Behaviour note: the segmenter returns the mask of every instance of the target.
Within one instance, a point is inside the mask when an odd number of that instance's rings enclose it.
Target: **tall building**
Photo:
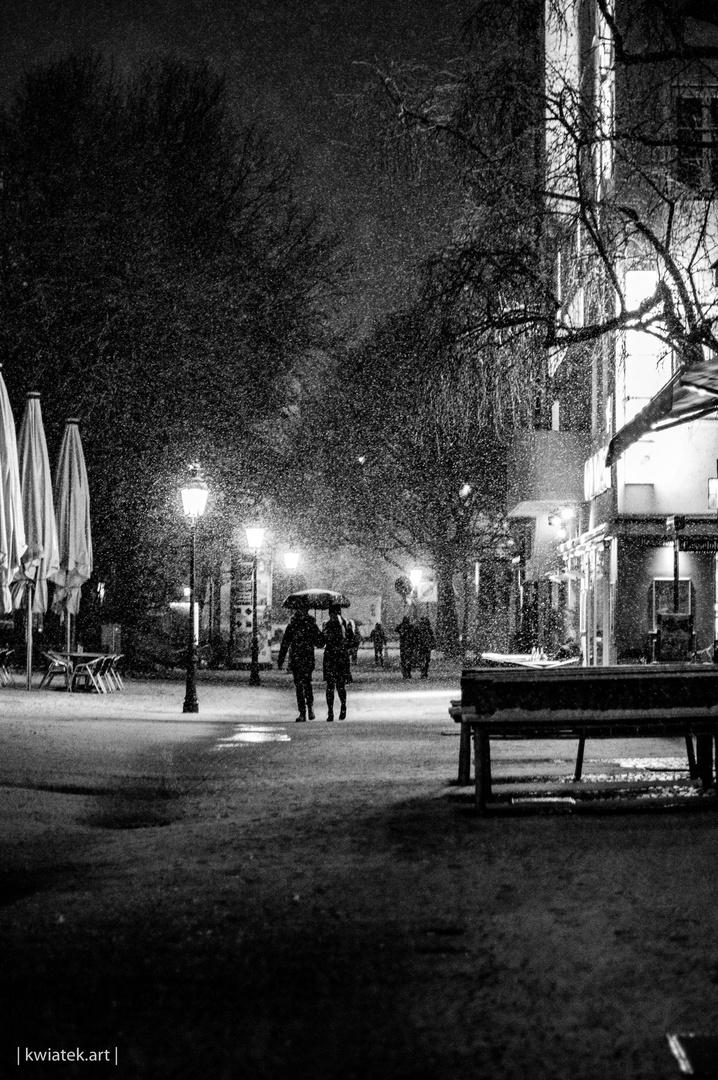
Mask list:
[[[538,429],[517,434],[511,457],[508,507],[515,538],[513,605],[514,645],[552,647],[569,636],[580,641],[586,664],[596,665],[651,658],[658,647],[663,659],[678,655],[692,633],[696,650],[711,650],[717,631],[718,473],[718,344],[713,330],[718,304],[718,7],[700,0],[665,5],[658,0],[547,0],[545,16],[545,188],[547,265],[555,301],[556,329],[548,348],[545,405]]]

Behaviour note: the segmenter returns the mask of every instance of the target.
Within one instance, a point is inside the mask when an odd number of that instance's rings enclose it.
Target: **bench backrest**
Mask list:
[[[478,715],[491,715],[506,709],[545,710],[590,709],[597,713],[603,710],[619,710],[644,713],[652,708],[710,708],[718,705],[718,669],[711,666],[692,666],[681,664],[664,664],[577,668],[568,667],[543,670],[481,668],[462,671],[462,707],[472,706]]]

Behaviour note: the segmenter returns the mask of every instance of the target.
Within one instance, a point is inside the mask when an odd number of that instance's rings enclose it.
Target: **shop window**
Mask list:
[[[660,612],[667,613],[674,613],[674,578],[655,578],[649,590],[649,621],[653,630],[657,629],[658,623],[657,617]],[[682,577],[679,581],[678,611],[682,614],[692,614],[693,608],[693,602],[691,580]]]

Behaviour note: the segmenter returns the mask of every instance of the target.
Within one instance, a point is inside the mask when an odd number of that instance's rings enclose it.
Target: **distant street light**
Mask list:
[[[197,713],[199,709],[196,691],[197,636],[195,630],[195,598],[196,526],[205,511],[208,495],[208,487],[201,477],[199,464],[190,465],[191,478],[181,489],[181,493],[184,512],[189,521],[190,529],[190,570],[187,660],[186,692],[183,707],[183,713]]]
[[[285,568],[291,573],[297,570],[299,560],[299,553],[295,552],[285,552],[284,557]]]
[[[415,612],[418,612],[419,593],[418,592],[420,583],[422,579],[422,572],[421,568],[415,567],[409,571],[409,579],[411,583],[412,590],[408,602],[412,604]]]
[[[252,637],[249,686],[260,686],[259,663],[259,651],[257,613],[257,592],[258,554],[262,544],[265,530],[261,527],[246,527],[247,543],[253,555],[252,602]]]

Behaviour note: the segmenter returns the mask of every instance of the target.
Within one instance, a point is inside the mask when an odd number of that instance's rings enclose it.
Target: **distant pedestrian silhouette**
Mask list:
[[[419,620],[414,632],[414,644],[416,663],[419,669],[421,678],[428,678],[428,674],[432,651],[436,644],[434,634],[428,617],[424,616]]]
[[[384,650],[387,640],[385,632],[380,622],[377,622],[371,632],[369,636],[374,648],[375,666],[384,666]]]
[[[416,660],[415,653],[415,624],[405,615],[401,621],[395,628],[395,630],[399,637],[399,645],[400,665],[403,678],[410,679],[412,675],[412,670],[415,665]]]

